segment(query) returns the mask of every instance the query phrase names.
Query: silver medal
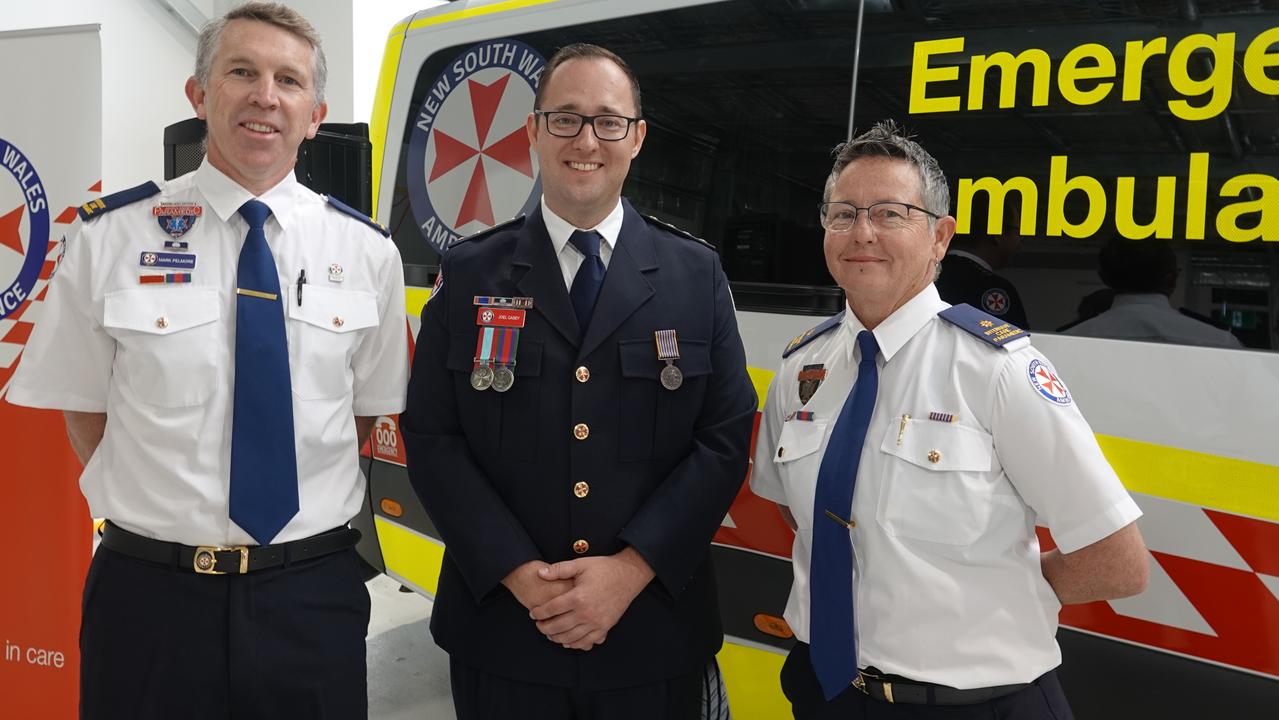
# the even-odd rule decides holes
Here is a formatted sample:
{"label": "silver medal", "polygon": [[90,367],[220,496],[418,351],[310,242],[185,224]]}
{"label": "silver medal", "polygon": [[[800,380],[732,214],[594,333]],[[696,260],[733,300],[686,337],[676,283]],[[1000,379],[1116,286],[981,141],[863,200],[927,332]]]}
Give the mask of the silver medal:
{"label": "silver medal", "polygon": [[480,365],[473,370],[470,376],[470,383],[475,390],[481,391],[486,390],[493,385],[495,376],[494,370],[489,365]]}
{"label": "silver medal", "polygon": [[497,392],[505,392],[510,389],[513,385],[515,378],[513,371],[510,367],[505,366],[501,366],[493,373],[492,389]]}
{"label": "silver medal", "polygon": [[662,370],[660,374],[660,381],[663,387],[669,390],[674,391],[681,387],[683,380],[682,372],[678,367],[673,364],[668,363]]}

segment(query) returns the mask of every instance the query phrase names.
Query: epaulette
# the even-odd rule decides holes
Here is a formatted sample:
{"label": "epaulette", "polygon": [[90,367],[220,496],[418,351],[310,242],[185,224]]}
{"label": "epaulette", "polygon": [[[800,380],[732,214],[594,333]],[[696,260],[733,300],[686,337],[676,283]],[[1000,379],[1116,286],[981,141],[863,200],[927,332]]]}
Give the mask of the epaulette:
{"label": "epaulette", "polygon": [[673,233],[686,239],[695,241],[703,245],[712,250],[715,250],[715,246],[703,239],[697,237],[686,231],[650,215],[641,216],[650,224]]}
{"label": "epaulette", "polygon": [[496,224],[486,229],[465,237],[459,239],[449,244],[449,248],[453,247],[462,243],[480,240],[500,230],[517,223],[521,223],[526,218],[522,214],[513,218]]}
{"label": "epaulette", "polygon": [[816,326],[807,330],[794,338],[789,342],[783,353],[782,357],[787,358],[797,350],[831,329],[837,327],[842,320],[845,311],[841,311]]}
{"label": "epaulette", "polygon": [[982,341],[996,347],[1002,347],[1019,338],[1029,338],[1030,333],[994,316],[988,314],[968,304],[958,304],[940,312],[939,316]]}
{"label": "epaulette", "polygon": [[117,209],[160,193],[160,189],[152,180],[138,186],[114,193],[85,203],[78,208],[78,214],[83,221],[87,221]]}
{"label": "epaulette", "polygon": [[331,195],[324,196],[329,205],[341,212],[355,218],[374,229],[386,237],[390,237],[390,232],[386,227],[375,221],[363,213],[349,206]]}

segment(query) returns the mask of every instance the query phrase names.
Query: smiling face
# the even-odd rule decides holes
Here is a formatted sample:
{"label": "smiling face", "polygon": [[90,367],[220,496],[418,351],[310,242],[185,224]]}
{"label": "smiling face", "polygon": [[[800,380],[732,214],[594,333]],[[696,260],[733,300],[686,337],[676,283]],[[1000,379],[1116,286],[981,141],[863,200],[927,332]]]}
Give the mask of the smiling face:
{"label": "smiling face", "polygon": [[[849,306],[866,327],[872,328],[934,281],[936,265],[944,256],[954,229],[954,219],[949,216],[938,219],[930,226],[926,215],[912,211],[903,227],[887,230],[877,230],[871,227],[866,214],[861,212],[852,230],[842,233],[825,232],[824,251],[829,271],[846,294]],[[904,159],[872,156],[853,160],[839,175],[830,194],[830,202],[846,202],[864,208],[876,202],[895,201],[923,207],[922,179],[915,167]]]}
{"label": "smiling face", "polygon": [[198,117],[207,121],[208,162],[255,195],[260,195],[283,179],[294,167],[300,142],[314,136],[327,111],[326,104],[315,104],[313,51],[308,41],[277,26],[254,20],[236,19],[226,25],[213,59],[206,87],[201,87],[194,76],[187,81],[186,93]]}
{"label": "smiling face", "polygon": [[[626,138],[619,141],[600,141],[588,125],[574,138],[557,137],[548,133],[541,118],[531,114],[527,121],[528,135],[538,158],[544,196],[548,207],[558,215],[579,228],[591,228],[604,219],[617,203],[632,160],[640,152],[647,126],[642,120],[632,126]],[[620,67],[605,58],[586,57],[567,60],[556,68],[543,91],[540,110],[547,111],[563,110],[590,116],[608,114],[635,117],[637,113],[629,79]]]}

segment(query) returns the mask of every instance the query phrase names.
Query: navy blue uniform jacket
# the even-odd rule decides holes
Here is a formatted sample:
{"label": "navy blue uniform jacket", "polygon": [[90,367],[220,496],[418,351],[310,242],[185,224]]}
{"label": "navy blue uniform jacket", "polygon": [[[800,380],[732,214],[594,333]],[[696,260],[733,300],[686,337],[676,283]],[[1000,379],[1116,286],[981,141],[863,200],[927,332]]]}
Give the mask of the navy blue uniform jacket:
{"label": "navy blue uniform jacket", "polygon": [[[748,374],[727,280],[715,251],[701,242],[648,222],[624,201],[624,220],[587,333],[581,335],[561,270],[540,212],[451,246],[442,259],[443,283],[424,308],[402,423],[411,481],[446,545],[431,627],[437,643],[459,661],[496,675],[590,691],[637,685],[700,670],[723,641],[708,545],[744,479],[757,400]],[[557,561],[616,552],[633,546],[657,573],[601,644],[587,652],[566,649],[546,639],[500,580],[529,560]],[[476,391],[469,384],[478,336],[476,295],[533,298],[519,341],[515,384],[508,392]],[[676,329],[684,384],[673,391],[662,388],[654,331]],[[589,426],[589,437],[577,441],[571,429],[580,422]],[[588,496],[578,499],[572,489],[579,480],[589,483]],[[585,556],[572,550],[578,538],[590,543]],[[579,366],[590,370],[586,383],[574,377]]]}

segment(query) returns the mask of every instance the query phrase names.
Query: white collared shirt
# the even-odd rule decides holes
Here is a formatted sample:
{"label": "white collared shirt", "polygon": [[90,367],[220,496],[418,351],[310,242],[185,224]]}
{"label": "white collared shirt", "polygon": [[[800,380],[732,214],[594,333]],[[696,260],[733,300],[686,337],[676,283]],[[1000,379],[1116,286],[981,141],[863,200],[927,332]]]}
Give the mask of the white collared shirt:
{"label": "white collared shirt", "polygon": [[1111,308],[1095,317],[1069,328],[1064,334],[1076,336],[1172,343],[1207,347],[1242,348],[1242,343],[1231,333],[1182,314],[1173,308],[1167,296],[1159,293],[1123,293],[1115,295]]}
{"label": "white collared shirt", "polygon": [[[567,288],[571,289],[573,279],[585,256],[568,242],[573,232],[579,229],[550,210],[544,196],[541,202],[544,221],[564,276]],[[619,241],[624,215],[623,207],[619,197],[616,207],[594,228],[581,228],[581,230],[594,230],[600,233],[602,240],[600,249],[601,259],[606,270],[610,262],[613,251]]]}
{"label": "white collared shirt", "polygon": [[[880,349],[878,396],[859,465],[851,511],[841,509],[857,523],[850,532],[855,552],[854,602],[860,667],[873,666],[886,673],[963,688],[1028,682],[1061,663],[1055,637],[1060,603],[1041,573],[1035,523],[1047,526],[1064,553],[1099,541],[1141,515],[1105,459],[1075,403],[1054,401],[1037,389],[1027,371],[1046,360],[1024,338],[996,348],[937,316],[946,307],[931,284],[873,330]],[[768,392],[751,478],[753,492],[790,508],[798,526],[792,553],[794,581],[784,616],[800,641],[809,641],[809,573],[813,523],[834,521],[814,513],[816,481],[827,441],[857,375],[859,355],[854,338],[864,327],[851,311],[841,323],[785,358]],[[806,405],[800,402],[800,372],[826,375]]]}
{"label": "white collared shirt", "polygon": [[[256,544],[228,518],[228,496],[233,393],[237,263],[248,227],[237,209],[253,195],[205,161],[197,171],[163,184],[159,194],[106,213],[80,226],[67,243],[66,252],[7,396],[12,403],[37,407],[108,414],[105,434],[79,481],[92,513],[145,536],[190,544]],[[342,525],[358,512],[365,489],[358,463],[354,417],[395,414],[404,408],[407,368],[402,264],[393,241],[338,210],[290,176],[258,198],[273,210],[264,230],[277,266],[286,316],[301,509],[273,541],[296,540]],[[188,250],[164,249],[168,237],[151,210],[161,204],[197,205],[203,210],[185,236]],[[141,277],[166,271],[141,265],[142,253],[168,253],[196,259],[189,283],[142,284]],[[301,305],[298,301],[297,278],[306,269]]]}

